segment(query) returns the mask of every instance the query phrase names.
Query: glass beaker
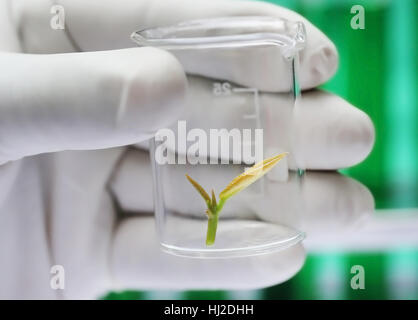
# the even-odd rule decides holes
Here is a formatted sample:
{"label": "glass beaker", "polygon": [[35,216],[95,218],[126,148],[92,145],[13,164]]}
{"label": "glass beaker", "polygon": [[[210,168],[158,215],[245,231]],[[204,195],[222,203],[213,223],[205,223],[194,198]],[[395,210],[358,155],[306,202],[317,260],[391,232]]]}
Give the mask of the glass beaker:
{"label": "glass beaker", "polygon": [[[269,17],[228,17],[191,21],[167,27],[146,29],[134,33],[131,38],[141,46],[152,46],[168,50],[178,58],[188,73],[188,91],[184,119],[177,122],[173,127],[160,130],[150,142],[150,153],[154,177],[154,201],[157,231],[164,251],[181,256],[205,258],[222,258],[250,256],[282,250],[303,240],[304,234],[298,227],[298,214],[301,209],[300,184],[301,174],[289,173],[288,160],[297,161],[291,138],[295,135],[294,115],[300,94],[297,79],[298,53],[305,45],[305,31],[302,23]],[[236,177],[255,164],[285,152],[290,153],[274,165],[272,169],[253,183],[232,196],[224,204],[221,191]],[[221,201],[222,205],[215,222],[213,213]],[[213,208],[211,189],[215,190],[216,204]],[[199,190],[195,180],[208,192]]]}

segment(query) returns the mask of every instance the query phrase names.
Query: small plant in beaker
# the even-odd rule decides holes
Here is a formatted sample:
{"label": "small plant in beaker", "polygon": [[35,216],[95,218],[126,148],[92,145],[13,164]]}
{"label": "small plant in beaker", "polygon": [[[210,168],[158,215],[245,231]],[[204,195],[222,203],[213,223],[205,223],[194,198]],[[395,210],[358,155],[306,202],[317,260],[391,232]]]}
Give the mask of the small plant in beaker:
{"label": "small plant in beaker", "polygon": [[186,177],[193,186],[202,197],[206,204],[207,208],[205,212],[208,218],[208,223],[206,241],[207,246],[213,245],[215,241],[219,214],[223,207],[227,199],[244,189],[259,179],[274,167],[282,158],[289,153],[285,152],[266,159],[257,163],[240,175],[233,179],[219,195],[219,203],[217,200],[213,188],[211,191],[211,196],[207,193],[201,185],[186,174]]}

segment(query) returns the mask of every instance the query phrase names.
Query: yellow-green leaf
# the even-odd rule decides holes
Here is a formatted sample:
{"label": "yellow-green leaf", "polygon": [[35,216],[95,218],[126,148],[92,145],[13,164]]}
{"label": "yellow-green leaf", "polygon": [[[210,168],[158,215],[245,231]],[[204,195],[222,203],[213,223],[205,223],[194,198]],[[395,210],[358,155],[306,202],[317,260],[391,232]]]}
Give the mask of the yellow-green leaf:
{"label": "yellow-green leaf", "polygon": [[206,202],[209,207],[211,203],[211,199],[207,192],[205,191],[201,185],[194,180],[188,175],[186,173],[186,177],[188,180],[194,187],[199,193],[205,201]]}
{"label": "yellow-green leaf", "polygon": [[286,152],[266,159],[257,163],[252,167],[248,169],[243,173],[237,177],[232,180],[225,189],[221,192],[219,196],[221,200],[225,200],[232,196],[256,181],[269,171],[283,158],[289,153]]}

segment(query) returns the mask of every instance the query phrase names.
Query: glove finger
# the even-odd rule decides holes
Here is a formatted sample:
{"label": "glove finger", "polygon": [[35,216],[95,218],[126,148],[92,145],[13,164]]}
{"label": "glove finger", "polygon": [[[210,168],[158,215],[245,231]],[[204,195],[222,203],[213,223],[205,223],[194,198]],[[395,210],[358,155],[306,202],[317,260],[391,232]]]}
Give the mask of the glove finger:
{"label": "glove finger", "polygon": [[[267,93],[259,93],[256,97],[253,92],[236,93],[220,96],[213,94],[213,80],[189,76],[188,95],[184,112],[179,118],[186,121],[186,131],[196,128],[204,130],[208,139],[206,151],[210,152],[210,130],[226,128],[228,132],[224,132],[221,138],[225,138],[233,128],[241,129],[241,141],[245,138],[242,129],[251,129],[254,137],[254,129],[258,127],[258,120],[263,128],[263,147],[264,151],[272,150],[276,153],[286,151],[291,152],[286,161],[291,169],[302,168],[313,170],[332,170],[352,166],[364,160],[371,151],[374,143],[374,127],[368,115],[336,95],[323,91],[307,91],[295,107],[293,98],[287,94]],[[171,128],[176,134],[180,133],[177,122]],[[186,142],[188,147],[195,143],[195,139],[190,139]],[[230,156],[235,145],[229,142]],[[174,149],[176,145],[166,141],[167,146]],[[222,139],[221,143],[225,144],[229,140]],[[212,154],[202,154],[203,158]],[[235,90],[233,85],[231,92]]]}
{"label": "glove finger", "polygon": [[[253,93],[238,93],[220,97],[213,94],[213,80],[196,77],[190,77],[187,103],[184,118],[187,122],[187,129],[200,128],[209,133],[210,129],[255,128],[257,119],[262,123],[263,130],[264,148],[280,151],[290,151],[289,166],[292,170],[299,167],[315,170],[332,170],[352,166],[364,160],[371,151],[374,143],[374,126],[370,119],[365,113],[334,94],[322,91],[312,91],[306,92],[295,108],[293,98],[287,94],[258,93],[257,102]],[[251,119],[251,115],[255,115],[256,119]]]}
{"label": "glove finger", "polygon": [[[87,2],[80,0],[59,1],[65,9],[65,18],[66,28],[64,32],[58,32],[52,29],[47,22],[51,19],[50,9],[51,5],[50,1],[44,0],[35,3],[24,0],[14,0],[12,4],[12,10],[16,27],[19,31],[24,43],[25,52],[40,52],[44,53],[80,50],[87,51],[123,48],[134,46],[128,36],[134,31],[148,27],[165,26],[188,20],[224,16],[270,16],[303,22],[306,28],[308,41],[305,49],[301,55],[300,74],[300,84],[303,89],[313,88],[326,81],[335,73],[338,65],[338,54],[334,45],[324,34],[305,18],[290,10],[271,4],[261,2],[214,0],[209,1],[185,0],[172,1],[158,0],[128,0],[119,5],[112,1],[95,0]],[[241,60],[231,60],[224,57],[194,54],[181,59],[187,71],[203,75],[218,77],[256,87],[267,90],[284,89],[277,86],[277,75],[282,76],[283,70],[270,67],[260,69],[266,73],[262,78],[256,76],[260,72],[253,73],[254,67],[263,66],[256,62],[262,60],[258,55],[251,63],[243,65]],[[220,62],[223,68],[215,68]],[[39,34],[45,35],[39,40]]]}
{"label": "glove finger", "polygon": [[[335,172],[318,172],[308,171],[305,175],[302,186],[294,173],[290,174],[287,180],[279,182],[269,180],[269,173],[265,179],[268,183],[265,188],[266,195],[258,202],[252,193],[256,191],[251,186],[247,189],[242,191],[229,200],[222,210],[223,217],[235,217],[238,211],[241,218],[254,218],[255,214],[263,220],[291,225],[307,232],[309,236],[317,234],[324,230],[340,230],[348,227],[357,221],[360,217],[367,216],[374,209],[374,200],[369,190],[359,182]],[[167,191],[165,197],[167,208],[185,214],[199,216],[203,215],[202,200],[185,178],[186,173],[193,177],[207,190],[213,187],[216,193],[220,192],[232,179],[243,171],[243,167],[227,165],[181,165],[170,167],[170,173],[163,182],[164,188],[172,188],[173,192]],[[132,149],[128,150],[116,169],[110,182],[110,188],[122,209],[129,212],[153,212],[152,177],[148,153],[142,150]]]}
{"label": "glove finger", "polygon": [[6,53],[0,54],[0,65],[2,72],[0,79],[0,111],[2,115],[0,121],[0,162],[17,159],[25,156],[54,151],[96,149],[132,144],[151,137],[157,129],[168,125],[176,119],[182,106],[185,89],[185,77],[181,66],[173,56],[161,50],[150,48],[138,48],[112,51],[75,54],[40,55],[29,55]]}

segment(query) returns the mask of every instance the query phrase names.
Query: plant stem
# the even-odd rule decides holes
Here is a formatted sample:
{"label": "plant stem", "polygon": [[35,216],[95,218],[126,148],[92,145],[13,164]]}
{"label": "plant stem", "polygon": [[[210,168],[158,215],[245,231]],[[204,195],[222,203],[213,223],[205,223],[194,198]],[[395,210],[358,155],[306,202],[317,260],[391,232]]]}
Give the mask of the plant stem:
{"label": "plant stem", "polygon": [[208,221],[207,233],[206,244],[208,246],[213,245],[215,241],[217,228],[219,213],[222,209],[226,199],[220,199],[219,203],[217,204],[215,208],[210,209],[210,213]]}
{"label": "plant stem", "polygon": [[219,214],[215,213],[208,219],[207,236],[206,241],[206,245],[208,245],[209,246],[214,244],[216,236],[216,233],[218,221],[218,215]]}
{"label": "plant stem", "polygon": [[226,200],[227,199],[220,199],[219,203],[217,205],[216,209],[216,213],[219,214],[219,213],[222,209]]}

